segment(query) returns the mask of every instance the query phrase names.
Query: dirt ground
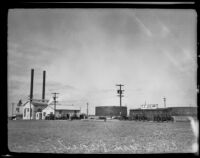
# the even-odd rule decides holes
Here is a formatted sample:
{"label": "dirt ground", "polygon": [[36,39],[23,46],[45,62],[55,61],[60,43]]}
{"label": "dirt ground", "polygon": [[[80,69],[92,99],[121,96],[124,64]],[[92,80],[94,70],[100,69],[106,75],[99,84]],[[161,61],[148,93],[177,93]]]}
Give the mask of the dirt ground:
{"label": "dirt ground", "polygon": [[195,138],[194,138],[191,127],[189,122],[162,122],[164,123],[153,122],[120,121],[90,121],[76,120],[72,121],[66,120],[27,120],[29,121],[21,120],[10,120],[8,123],[8,147],[11,152],[45,153],[164,153],[185,153],[191,152],[193,143]]}

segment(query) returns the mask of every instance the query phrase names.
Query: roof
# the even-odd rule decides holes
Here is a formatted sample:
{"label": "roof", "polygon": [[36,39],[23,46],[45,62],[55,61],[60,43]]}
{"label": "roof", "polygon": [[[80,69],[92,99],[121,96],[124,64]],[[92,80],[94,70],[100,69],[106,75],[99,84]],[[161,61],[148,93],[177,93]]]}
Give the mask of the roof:
{"label": "roof", "polygon": [[23,105],[24,106],[30,101],[26,101]]}
{"label": "roof", "polygon": [[[30,103],[34,106],[40,106],[40,108],[44,109],[45,108],[49,105],[48,104],[47,102],[43,102],[36,100],[38,101],[35,100]],[[24,104],[22,105],[24,106],[31,101],[28,101]]]}
{"label": "roof", "polygon": [[[69,103],[66,101],[62,101],[56,100],[56,105],[64,105],[68,106],[73,106],[73,104],[71,104],[69,105]],[[48,104],[50,105],[54,105],[54,100],[49,100]],[[67,105],[67,104],[68,104],[68,105]]]}
{"label": "roof", "polygon": [[49,100],[47,99],[32,99],[32,101],[37,102],[44,102],[48,103]]}
{"label": "roof", "polygon": [[[42,109],[46,109],[44,108],[49,107],[53,109],[54,109],[54,101],[52,100],[45,100],[45,101],[44,103],[42,99],[33,99],[33,101],[31,103],[35,106],[41,106]],[[80,110],[80,107],[75,106],[71,105],[66,105],[66,102],[62,101],[58,101],[60,102],[56,103],[56,110]],[[24,104],[22,105],[24,106],[28,103],[30,102],[28,101]]]}
{"label": "roof", "polygon": [[32,101],[31,103],[35,106],[48,106],[48,104],[44,102],[40,102]]}
{"label": "roof", "polygon": [[136,109],[130,109],[130,111],[156,111],[163,110],[167,110],[169,108],[151,108],[147,109],[149,108],[143,109],[144,108],[140,108]]}
{"label": "roof", "polygon": [[[80,108],[76,106],[68,105],[56,105],[56,110],[80,110]],[[50,108],[54,109],[54,105],[50,105],[47,107],[51,107]]]}
{"label": "roof", "polygon": [[96,106],[96,108],[100,108],[98,107],[103,108],[121,108],[119,107],[124,108],[126,107],[127,109],[127,106]]}
{"label": "roof", "polygon": [[70,106],[58,105],[57,107],[56,105],[56,110],[80,110],[80,108],[76,106]]}
{"label": "roof", "polygon": [[[32,99],[32,102],[31,103],[36,105],[41,104],[39,105],[43,104],[47,105],[49,100],[44,99],[46,100],[40,99]],[[23,106],[29,102],[31,101],[29,100],[27,100],[23,105]]]}

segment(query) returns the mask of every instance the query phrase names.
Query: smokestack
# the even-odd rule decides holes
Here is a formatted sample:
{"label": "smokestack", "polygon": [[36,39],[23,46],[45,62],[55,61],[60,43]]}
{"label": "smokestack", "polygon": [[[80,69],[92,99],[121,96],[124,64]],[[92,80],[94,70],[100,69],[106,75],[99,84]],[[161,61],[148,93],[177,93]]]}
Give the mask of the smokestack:
{"label": "smokestack", "polygon": [[30,92],[30,99],[32,102],[33,96],[33,87],[34,73],[34,69],[31,69],[31,79]]}
{"label": "smokestack", "polygon": [[43,82],[42,95],[42,99],[44,103],[45,95],[45,83],[46,71],[43,71]]}

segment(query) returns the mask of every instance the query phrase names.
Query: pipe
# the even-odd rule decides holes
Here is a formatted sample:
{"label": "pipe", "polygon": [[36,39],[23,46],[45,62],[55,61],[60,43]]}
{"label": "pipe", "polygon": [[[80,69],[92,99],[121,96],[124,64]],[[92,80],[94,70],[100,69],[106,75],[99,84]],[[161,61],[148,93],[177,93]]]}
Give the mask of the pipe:
{"label": "pipe", "polygon": [[33,98],[33,87],[34,73],[34,69],[31,69],[31,79],[30,92],[30,100],[34,99]]}
{"label": "pipe", "polygon": [[29,108],[30,116],[30,121],[31,119],[31,104],[33,97],[33,87],[34,73],[34,69],[31,69],[31,79],[30,92],[30,110]]}
{"label": "pipe", "polygon": [[43,71],[43,81],[42,94],[42,99],[44,103],[45,95],[45,83],[46,71]]}

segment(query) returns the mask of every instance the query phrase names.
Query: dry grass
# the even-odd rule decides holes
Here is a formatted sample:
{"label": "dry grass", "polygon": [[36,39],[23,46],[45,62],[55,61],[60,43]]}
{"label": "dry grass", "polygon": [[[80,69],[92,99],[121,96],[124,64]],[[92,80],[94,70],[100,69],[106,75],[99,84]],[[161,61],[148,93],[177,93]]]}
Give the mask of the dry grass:
{"label": "dry grass", "polygon": [[10,151],[19,152],[65,153],[163,153],[161,152],[170,153],[191,152],[192,143],[194,142],[194,137],[189,122],[170,122],[166,123],[146,122],[124,121],[109,121],[105,122],[101,121],[83,121],[79,120],[73,121],[57,121],[50,120],[52,121],[8,121],[8,143]]}

